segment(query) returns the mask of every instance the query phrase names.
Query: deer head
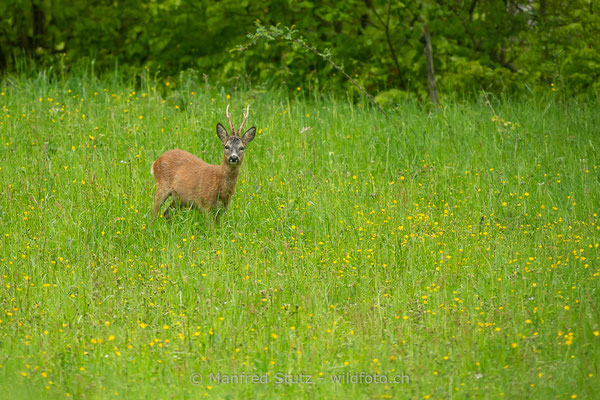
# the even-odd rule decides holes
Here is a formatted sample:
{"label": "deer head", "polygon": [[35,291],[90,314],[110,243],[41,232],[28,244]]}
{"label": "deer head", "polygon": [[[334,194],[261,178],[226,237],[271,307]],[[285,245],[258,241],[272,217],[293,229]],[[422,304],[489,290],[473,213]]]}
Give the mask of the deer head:
{"label": "deer head", "polygon": [[224,146],[223,161],[232,166],[236,166],[241,165],[244,155],[244,147],[255,138],[256,127],[250,127],[241,137],[240,135],[249,115],[249,105],[248,105],[242,122],[237,131],[234,131],[233,125],[229,111],[229,104],[226,109],[226,114],[228,121],[231,134],[228,134],[224,126],[220,123],[217,124],[217,135]]}

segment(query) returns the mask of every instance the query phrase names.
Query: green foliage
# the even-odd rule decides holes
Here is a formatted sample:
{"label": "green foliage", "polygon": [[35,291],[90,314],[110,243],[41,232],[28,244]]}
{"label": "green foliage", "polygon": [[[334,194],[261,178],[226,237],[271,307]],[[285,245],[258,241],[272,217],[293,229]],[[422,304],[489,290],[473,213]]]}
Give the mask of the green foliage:
{"label": "green foliage", "polygon": [[540,11],[533,27],[527,34],[527,42],[531,43],[530,48],[523,55],[523,64],[536,65],[527,70],[531,77],[544,82],[549,86],[552,82],[570,95],[580,93],[587,90],[596,93],[600,92],[600,14],[597,2],[577,0],[569,3],[561,2],[549,2],[544,10]]}
{"label": "green foliage", "polygon": [[384,107],[396,107],[407,102],[407,101],[414,100],[414,97],[408,92],[398,89],[392,89],[380,92],[375,98],[375,101],[379,104]]}
{"label": "green foliage", "polygon": [[303,37],[297,35],[297,32],[288,27],[281,28],[277,26],[273,26],[266,28],[261,25],[257,21],[257,29],[256,33],[247,35],[251,42],[244,46],[239,46],[240,51],[247,50],[251,45],[255,45],[259,39],[265,39],[268,41],[282,40],[286,41],[290,44],[295,44],[316,55],[326,62],[347,79],[376,106],[385,114],[385,110],[381,106],[364,88],[341,67],[331,60],[331,53],[329,49],[326,49],[322,52],[306,43]]}
{"label": "green foliage", "polygon": [[558,0],[518,0],[507,2],[480,0],[449,2],[430,0],[407,2],[384,0],[313,1],[269,0],[263,2],[237,1],[182,0],[81,2],[62,0],[7,0],[0,3],[0,70],[24,69],[24,58],[31,61],[35,68],[52,67],[65,71],[77,64],[88,65],[92,59],[97,72],[111,71],[118,64],[122,70],[139,71],[144,68],[171,77],[186,69],[193,69],[215,81],[242,79],[269,86],[303,87],[318,91],[354,90],[334,67],[317,55],[280,43],[262,43],[241,53],[229,51],[246,41],[246,35],[254,33],[256,20],[264,26],[294,26],[310,47],[329,50],[332,58],[368,92],[377,92],[394,88],[410,92],[422,98],[427,98],[427,83],[420,27],[427,23],[432,35],[435,68],[441,94],[460,93],[470,95],[483,89],[494,93],[522,91],[526,88],[547,87],[553,82],[568,94],[598,93],[600,83],[600,14],[591,0],[578,0],[566,3]]}

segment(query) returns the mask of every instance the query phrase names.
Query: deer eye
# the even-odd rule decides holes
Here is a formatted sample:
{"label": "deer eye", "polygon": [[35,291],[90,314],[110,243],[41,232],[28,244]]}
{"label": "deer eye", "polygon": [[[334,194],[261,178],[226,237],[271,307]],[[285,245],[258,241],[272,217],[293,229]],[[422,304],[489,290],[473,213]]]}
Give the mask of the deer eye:
{"label": "deer eye", "polygon": [[239,150],[242,151],[244,150],[244,147],[240,147]]}
{"label": "deer eye", "polygon": [[230,146],[226,145],[225,148],[227,150],[231,149],[230,148]]}

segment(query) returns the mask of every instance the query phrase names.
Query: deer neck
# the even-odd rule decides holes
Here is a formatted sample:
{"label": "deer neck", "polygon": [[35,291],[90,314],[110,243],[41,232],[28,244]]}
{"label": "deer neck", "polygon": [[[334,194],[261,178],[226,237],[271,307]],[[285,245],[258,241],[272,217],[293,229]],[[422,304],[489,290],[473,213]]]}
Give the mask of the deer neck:
{"label": "deer neck", "polygon": [[235,187],[239,174],[240,168],[240,164],[236,165],[232,165],[228,163],[224,156],[221,165],[222,176],[221,185],[221,193],[229,193],[233,194]]}

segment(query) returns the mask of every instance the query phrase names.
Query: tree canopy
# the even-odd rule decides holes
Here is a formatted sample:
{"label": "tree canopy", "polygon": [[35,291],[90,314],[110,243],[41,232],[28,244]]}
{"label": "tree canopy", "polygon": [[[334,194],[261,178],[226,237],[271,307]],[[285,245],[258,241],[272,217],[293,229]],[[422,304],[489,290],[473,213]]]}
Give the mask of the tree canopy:
{"label": "tree canopy", "polygon": [[284,42],[260,42],[241,51],[231,51],[248,41],[247,35],[256,31],[255,24],[292,26],[313,47],[326,51],[353,77],[370,91],[396,96],[415,95],[422,97],[427,94],[427,82],[421,34],[424,25],[431,33],[435,71],[441,93],[472,93],[483,89],[494,92],[512,92],[554,85],[569,93],[597,93],[600,88],[600,17],[597,3],[592,0],[460,0],[449,2],[434,0],[407,2],[387,0],[301,0],[268,0],[257,2],[242,0],[101,0],[93,1],[45,0],[5,0],[0,3],[0,70],[9,72],[19,68],[20,60],[33,60],[36,66],[68,69],[80,63],[92,63],[98,72],[112,69],[117,64],[121,68],[137,70],[144,68],[169,76],[190,68],[219,82],[239,76],[254,83],[310,87],[332,92],[347,87],[342,76],[324,60],[299,46]]}

